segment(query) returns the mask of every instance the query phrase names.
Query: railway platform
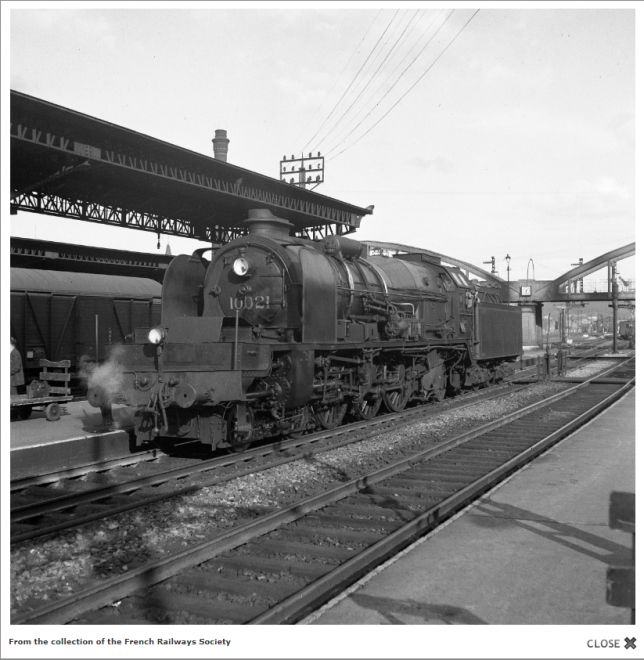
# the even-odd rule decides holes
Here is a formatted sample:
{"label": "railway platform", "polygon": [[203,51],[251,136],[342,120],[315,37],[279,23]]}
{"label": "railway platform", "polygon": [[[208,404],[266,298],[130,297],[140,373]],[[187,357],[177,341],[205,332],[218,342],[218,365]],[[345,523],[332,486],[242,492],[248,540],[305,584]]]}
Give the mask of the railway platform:
{"label": "railway platform", "polygon": [[610,565],[631,564],[633,536],[609,528],[609,496],[612,491],[635,492],[635,393],[634,389],[600,416],[498,486],[492,492],[364,578],[358,583],[300,623],[315,625],[456,625],[490,624],[501,625],[554,624],[615,625],[631,623],[631,611],[606,604],[606,570]]}
{"label": "railway platform", "polygon": [[100,410],[89,405],[86,400],[61,404],[62,414],[58,421],[51,422],[46,419],[44,412],[33,411],[29,419],[12,421],[10,425],[11,467],[11,480],[40,475],[55,471],[80,467],[97,461],[121,458],[131,454],[130,437],[127,431],[121,430],[133,424],[131,408],[115,404],[112,408],[114,424],[108,427],[104,423]]}

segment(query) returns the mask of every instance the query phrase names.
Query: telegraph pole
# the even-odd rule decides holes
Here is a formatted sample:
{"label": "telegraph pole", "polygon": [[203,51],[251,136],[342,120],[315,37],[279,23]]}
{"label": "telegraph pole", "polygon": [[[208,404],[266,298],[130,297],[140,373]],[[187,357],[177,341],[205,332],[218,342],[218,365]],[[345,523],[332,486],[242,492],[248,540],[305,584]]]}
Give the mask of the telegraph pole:
{"label": "telegraph pole", "polygon": [[286,154],[280,162],[280,180],[287,183],[303,188],[312,190],[324,182],[324,158],[319,151],[315,157],[311,152],[306,158],[303,153],[299,159],[293,155],[287,160]]}

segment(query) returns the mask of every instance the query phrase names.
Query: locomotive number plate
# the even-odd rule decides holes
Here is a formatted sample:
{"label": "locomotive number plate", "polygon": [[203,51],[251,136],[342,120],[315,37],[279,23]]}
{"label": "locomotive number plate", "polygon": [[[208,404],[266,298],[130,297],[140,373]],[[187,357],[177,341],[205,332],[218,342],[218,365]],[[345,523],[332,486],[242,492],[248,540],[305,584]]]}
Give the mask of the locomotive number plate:
{"label": "locomotive number plate", "polygon": [[256,296],[246,296],[243,298],[236,298],[230,297],[230,307],[237,310],[248,309],[265,309],[269,307],[270,303],[270,296],[265,296],[260,295]]}

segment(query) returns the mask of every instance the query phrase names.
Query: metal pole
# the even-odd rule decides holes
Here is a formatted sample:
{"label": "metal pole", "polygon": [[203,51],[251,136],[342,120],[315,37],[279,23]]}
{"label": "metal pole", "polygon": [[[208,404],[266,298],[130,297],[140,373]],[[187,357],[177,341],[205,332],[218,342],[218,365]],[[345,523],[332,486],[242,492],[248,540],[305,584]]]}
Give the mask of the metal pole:
{"label": "metal pole", "polygon": [[613,323],[613,348],[612,353],[617,354],[617,334],[618,324],[617,320],[618,306],[618,288],[616,280],[616,263],[612,263],[612,289]]}
{"label": "metal pole", "polygon": [[239,317],[239,310],[236,308],[235,327],[234,353],[233,362],[233,370],[237,370],[238,359],[237,355],[238,351],[238,339]]}
{"label": "metal pole", "polygon": [[99,359],[99,328],[98,315],[95,315],[95,333],[96,355],[96,362],[98,365]]}
{"label": "metal pole", "polygon": [[551,315],[549,312],[548,317],[548,322],[547,339],[546,343],[549,349],[549,339],[550,329],[551,319]]}

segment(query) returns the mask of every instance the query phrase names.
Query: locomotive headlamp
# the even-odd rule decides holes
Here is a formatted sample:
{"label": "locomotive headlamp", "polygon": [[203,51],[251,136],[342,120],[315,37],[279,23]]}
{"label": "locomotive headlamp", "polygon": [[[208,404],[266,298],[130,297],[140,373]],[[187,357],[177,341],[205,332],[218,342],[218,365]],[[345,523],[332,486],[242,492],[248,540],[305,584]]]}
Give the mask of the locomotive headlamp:
{"label": "locomotive headlamp", "polygon": [[165,330],[160,327],[155,327],[150,330],[148,334],[148,340],[153,344],[158,345],[162,343],[165,338]]}
{"label": "locomotive headlamp", "polygon": [[240,257],[234,260],[233,266],[233,270],[236,275],[241,276],[247,275],[250,269],[250,265],[248,261],[244,257]]}

